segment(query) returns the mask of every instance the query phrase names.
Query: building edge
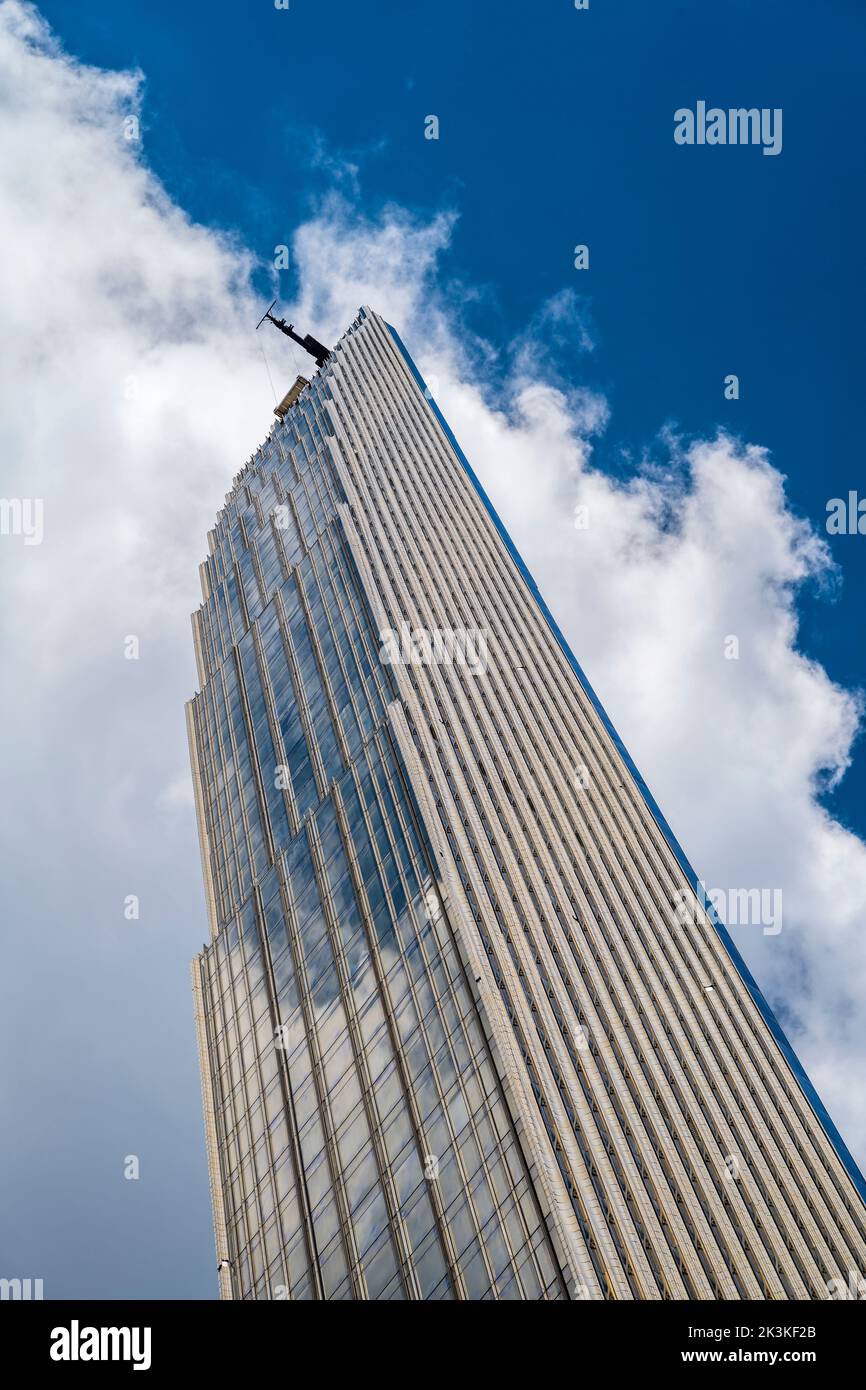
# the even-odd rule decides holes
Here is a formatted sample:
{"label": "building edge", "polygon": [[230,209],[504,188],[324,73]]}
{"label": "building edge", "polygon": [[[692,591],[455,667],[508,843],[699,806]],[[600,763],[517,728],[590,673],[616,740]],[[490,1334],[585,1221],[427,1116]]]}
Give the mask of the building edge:
{"label": "building edge", "polygon": [[233,1301],[232,1273],[229,1253],[222,1181],[220,1171],[215,1106],[207,1034],[207,1022],[204,1008],[202,978],[203,956],[198,954],[191,963],[191,979],[201,1079],[202,1102],[215,1248],[218,1274],[220,1300]]}
{"label": "building edge", "polygon": [[[424,396],[457,459],[465,471],[481,502],[562,651],[637,785],[651,813],[699,901],[704,902],[700,881],[619,734],[579,664],[567,640],[546,603],[532,575],[521,556],[396,329],[383,320],[408,370]],[[774,1013],[712,905],[708,903],[704,909],[721,942],[838,1157],[861,1200],[866,1204],[866,1180],[840,1134]],[[362,316],[372,311],[364,307]]]}

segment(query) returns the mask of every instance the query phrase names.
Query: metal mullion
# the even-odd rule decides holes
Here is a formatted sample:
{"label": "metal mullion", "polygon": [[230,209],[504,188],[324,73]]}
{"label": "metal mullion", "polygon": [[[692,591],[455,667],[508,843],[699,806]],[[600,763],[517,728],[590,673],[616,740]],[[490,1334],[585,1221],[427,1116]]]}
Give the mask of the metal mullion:
{"label": "metal mullion", "polygon": [[[350,1211],[336,1141],[336,1131],[330,1109],[330,1103],[320,1044],[306,978],[306,969],[299,937],[299,930],[292,900],[291,907],[291,918],[287,918],[287,927],[291,919],[292,948],[296,966],[296,976],[305,1025],[305,1036],[311,1055],[313,1081],[318,1099],[318,1111],[325,1137],[325,1152],[337,1206],[350,1275],[357,1297],[365,1298],[366,1288],[350,1217]],[[307,848],[314,871],[317,889],[324,909],[326,895],[323,889],[323,883],[316,871],[316,861],[313,854],[314,835],[311,821],[306,830]],[[327,935],[333,951],[328,923]]]}
{"label": "metal mullion", "polygon": [[[289,557],[284,537],[285,528],[277,525],[275,515],[271,512],[270,519],[276,542],[276,548],[281,572],[283,576],[283,582],[290,580],[293,574],[293,567]],[[286,508],[291,514],[294,523],[295,514],[291,504],[291,493],[287,490],[278,504]],[[274,598],[279,591],[280,584],[275,590]]]}
{"label": "metal mullion", "polygon": [[277,603],[277,614],[285,649],[286,659],[295,693],[298,710],[309,751],[320,801],[326,798],[328,791],[328,782],[309,707],[306,691],[300,676],[300,670],[292,639],[290,625],[286,614],[281,590],[274,595]]}
{"label": "metal mullion", "polygon": [[[372,1100],[374,1088],[353,997],[348,969],[338,931],[338,926],[317,831],[311,822],[312,857],[322,889],[321,893],[329,939],[340,981],[341,997],[346,1013],[354,1066],[361,1083],[362,1103],[370,1132],[382,1191],[389,1214],[389,1226],[394,1235],[400,1256],[400,1272],[406,1292],[417,1297],[418,1289],[411,1261],[411,1249],[402,1221],[384,1142],[382,1126]],[[354,1244],[354,1232],[347,1202],[347,1223]],[[333,1144],[335,1156],[339,1162],[339,1148],[334,1134]],[[342,839],[342,828],[338,817],[336,822]],[[356,1255],[360,1272],[360,1257],[356,1247]]]}
{"label": "metal mullion", "polygon": [[[470,1179],[459,1147],[458,1140],[445,1100],[445,1094],[435,1060],[436,1054],[430,1045],[429,1038],[423,1017],[415,1001],[411,976],[409,982],[419,1022],[419,1029],[425,1041],[431,1070],[444,1121],[450,1137],[450,1144],[458,1171],[461,1176],[465,1201],[472,1214],[477,1241],[491,1288],[495,1288],[495,1278],[482,1235],[482,1225],[470,1191]],[[473,1116],[467,1103],[468,1127],[477,1146],[480,1158],[480,1169],[487,1180],[487,1160],[482,1146],[478,1140],[478,1133]],[[459,1072],[455,1065],[455,1081],[460,1092],[465,1096]],[[444,1047],[450,1048],[450,1038],[446,1029]],[[434,990],[435,1005],[439,1002]],[[494,1197],[494,1210],[497,1205]]]}
{"label": "metal mullion", "polygon": [[262,607],[262,612],[268,606],[267,589],[259,557],[259,539],[261,532],[265,530],[267,523],[266,519],[261,521],[259,529],[256,536],[252,538],[248,551],[255,579],[259,592],[259,597]]}
{"label": "metal mullion", "polygon": [[[660,1222],[670,1191],[662,1173],[660,1188],[656,1182],[646,1184],[649,1209],[645,1209],[640,1188],[636,1186],[633,1156],[624,1141],[623,1125],[617,1113],[614,1124],[604,1112],[604,1102],[598,1086],[607,1091],[603,1067],[595,1058],[592,1067],[583,1064],[585,1083],[600,1114],[608,1137],[604,1137],[599,1121],[593,1118],[593,1126],[605,1151],[610,1143],[614,1147],[615,1161],[605,1152],[606,1161],[610,1164],[615,1187],[613,1207],[619,1205],[621,1184],[631,1191],[646,1233],[658,1226],[655,1248],[664,1251],[661,1274],[653,1271],[653,1279],[665,1281],[671,1278],[673,1265],[665,1270],[664,1265],[675,1258],[658,1241],[659,1235],[664,1240]],[[557,989],[558,1006],[566,1018],[575,1007],[569,992],[569,981],[550,939],[550,929],[543,926],[541,914],[545,904],[538,860],[525,863],[521,870],[517,863],[518,850],[512,838],[500,835],[493,851],[510,869],[512,889],[521,901],[527,920],[533,924],[532,949],[541,959],[535,962],[535,971],[544,973],[552,989]],[[470,736],[461,729],[457,736],[469,769],[461,778],[469,786],[474,786],[479,798],[484,799],[501,822],[503,833],[509,822],[518,839],[522,836],[527,845],[523,852],[529,859],[529,851],[539,847],[515,820],[514,813],[507,815],[494,797],[489,782],[468,781],[479,761],[465,745]],[[459,693],[449,692],[452,706],[469,714],[469,723],[481,731],[484,727],[483,717],[461,686]],[[644,1237],[636,1230],[623,1243],[644,1247]],[[527,886],[531,882],[539,894],[539,907],[532,905]],[[465,810],[471,820],[480,819],[480,813],[473,805]],[[567,1064],[577,1072],[577,1063],[569,1053]],[[684,1227],[678,1237],[690,1243]],[[486,850],[483,838],[477,835],[480,848]],[[445,673],[438,673],[448,686]],[[584,1083],[578,1078],[578,1083],[583,1091]]]}
{"label": "metal mullion", "polygon": [[[288,770],[288,766],[285,760],[287,755],[283,742],[269,670],[265,657],[263,643],[260,631],[257,626],[252,629],[254,646],[274,752],[284,760],[278,765]],[[279,789],[282,793],[291,834],[294,839],[301,829],[301,822],[290,774],[282,780],[289,783]]]}
{"label": "metal mullion", "polygon": [[[523,1033],[531,1021],[524,1018],[523,1006],[506,995],[501,1023],[504,1034],[502,1047],[516,1049],[521,1078],[525,1081],[526,1091],[521,1097],[530,1109],[531,1140],[540,1146],[541,1157],[536,1157],[531,1146],[526,1162],[529,1169],[549,1155],[557,1167],[556,1180],[563,1185],[562,1200],[567,1203],[582,1243],[577,1252],[582,1273],[586,1260],[599,1287],[615,1288],[613,1270],[619,1267],[619,1257],[613,1249],[608,1249],[606,1234],[597,1232],[579,1184],[565,1158],[564,1145],[560,1142],[553,1111],[562,1107],[548,1105],[545,1119],[542,1115],[534,1089],[540,1087],[531,1042]],[[486,928],[489,950],[481,927],[481,900],[475,891],[482,888],[473,864],[464,857],[465,873],[459,873],[453,861],[453,851],[442,829],[442,811],[438,804],[451,795],[447,783],[443,792],[441,768],[436,760],[430,761],[425,728],[416,729],[415,734],[420,747],[413,741],[407,718],[405,731],[422,780],[415,789],[423,798],[431,819],[425,821],[432,844],[443,845],[438,854],[446,863],[438,865],[429,851],[428,867],[438,893],[441,875],[450,876],[448,866],[453,864],[453,890],[458,904],[464,903],[473,920],[467,928],[478,940],[478,959],[473,959],[465,941],[455,932],[455,938],[461,950],[461,959],[466,976],[470,961],[475,975],[494,950],[490,923]],[[563,1237],[564,1247],[561,1258],[570,1260],[567,1234],[554,1222],[554,1230]],[[496,1030],[479,1008],[481,1023],[487,1022],[489,1044],[491,1031],[495,1037]],[[500,994],[505,987],[506,976],[497,966]],[[517,1120],[506,1100],[506,1105],[516,1129],[520,1111]],[[429,786],[423,772],[425,766],[433,781]],[[505,1078],[500,1074],[500,1085],[504,1086]],[[538,1129],[532,1122],[537,1115]],[[595,1250],[588,1248],[592,1239]]]}
{"label": "metal mullion", "polygon": [[[256,1142],[253,1136],[250,1115],[254,1104],[260,1103],[264,1128],[262,1138],[264,1142],[269,1179],[273,1184],[273,1153],[264,1103],[264,1088],[261,1072],[261,1054],[256,1036],[256,1025],[252,1008],[252,996],[246,962],[244,960],[243,975],[246,992],[244,1003],[248,1006],[250,1017],[250,1031],[254,1041],[254,1056],[253,1071],[257,1085],[257,1094],[254,1102],[250,1103],[248,1092],[249,1082],[246,1071],[242,1073],[242,1083],[244,1090],[244,1117],[250,1128],[250,1160],[253,1176],[251,1192],[247,1196],[253,1196],[257,1218],[257,1229],[262,1249],[262,1261],[265,1266],[265,1277],[269,1287],[264,1250],[264,1235],[265,1223],[261,1204],[262,1180],[255,1171],[255,1156]],[[253,893],[257,933],[261,950],[263,937],[258,888],[254,884]],[[266,990],[269,984],[266,959],[264,955]],[[247,1201],[244,1205],[244,1218],[248,1230]],[[268,992],[269,1013],[271,996]],[[273,1209],[277,1212],[276,1198]],[[239,1038],[239,1051],[243,1054]]]}
{"label": "metal mullion", "polygon": [[[249,1197],[253,1197],[257,1215],[260,1219],[254,1156],[254,1144],[250,1122],[251,1107],[247,1091],[247,1082],[243,1061],[242,1041],[237,1021],[241,1005],[250,1001],[246,978],[246,966],[245,961],[238,980],[229,977],[227,988],[230,999],[235,1033],[237,1037],[236,1049],[238,1070],[240,1074],[238,1083],[232,1087],[231,1098],[232,1111],[235,1117],[235,1128],[239,1135],[242,1129],[249,1140],[249,1147],[246,1159],[242,1156],[240,1143],[236,1141],[238,1150],[237,1181],[242,1194],[242,1201],[234,1209],[233,1229],[236,1258],[239,1263],[241,1250],[250,1248],[252,1241],[247,1209]],[[251,1174],[249,1187],[244,1178],[244,1162],[249,1163]],[[242,999],[238,981],[243,977],[245,996]],[[252,1275],[251,1261],[248,1256],[251,1275],[250,1287],[253,1292],[255,1285]],[[242,1243],[238,1238],[239,1234],[244,1236]],[[252,1025],[252,1010],[249,1017]],[[236,1096],[241,1097],[239,1105]]]}
{"label": "metal mullion", "polygon": [[[218,845],[224,850],[224,830],[213,750],[215,745],[219,749],[218,731],[213,729],[208,712],[208,702],[203,690],[188,706],[192,711],[194,754],[193,774],[197,765],[199,783],[201,787],[201,815],[207,842],[207,851],[209,862],[207,869],[217,931],[222,927],[222,906],[219,901],[220,892],[215,862]],[[215,833],[211,836],[211,827]]]}
{"label": "metal mullion", "polygon": [[[318,587],[340,669],[358,727],[359,733],[363,736],[363,722],[361,718],[360,703],[349,677],[344,656],[339,642],[332,610],[336,607],[345,632],[350,635],[350,625],[346,620],[343,606],[336,588],[332,582],[333,602],[329,603],[326,598],[320,575],[316,573]],[[344,761],[348,767],[351,761],[351,755],[340,724],[338,714],[334,713],[334,718],[341,744],[341,752],[345,745]],[[323,555],[321,559],[322,568],[327,570],[327,564]],[[360,625],[351,614],[356,630]],[[336,562],[332,547],[331,558]],[[337,703],[334,699],[334,711]],[[315,558],[313,564],[315,569]]]}
{"label": "metal mullion", "polygon": [[[225,916],[224,920],[237,913],[242,905],[240,897],[240,857],[237,819],[231,815],[231,795],[227,788],[226,793],[229,837],[227,842],[231,845],[233,861],[230,874],[227,855],[225,876],[229,900],[229,911]],[[231,760],[235,770],[235,783],[237,787],[241,832],[249,840],[244,802],[241,785],[240,764],[234,736],[234,728],[231,716],[231,705],[224,675],[225,661],[216,674],[222,703],[225,709],[230,745]],[[220,734],[215,699],[216,740],[224,769],[227,763],[225,744]],[[233,656],[230,651],[227,661]],[[227,840],[223,840],[224,848]]]}
{"label": "metal mullion", "polygon": [[[346,632],[368,708],[372,718],[377,700],[383,707],[387,704],[390,692],[387,687],[387,681],[382,676],[382,685],[378,684],[374,673],[377,668],[376,653],[369,649],[368,640],[371,632],[376,633],[375,617],[364,595],[363,586],[346,539],[345,532],[341,525],[341,537],[340,556],[349,574],[341,574],[341,579],[346,591],[346,604],[335,587],[336,600],[344,613],[348,607],[351,623],[346,622]],[[355,648],[357,644],[368,658],[371,672],[369,677],[364,676]],[[347,681],[357,714],[359,707],[359,699],[352,687],[351,681]],[[359,729],[363,732],[363,720],[359,719]]]}
{"label": "metal mullion", "polygon": [[[211,1061],[215,1056],[215,1040],[212,1022],[213,997],[210,980],[200,957],[196,967],[199,972],[199,991],[201,999],[201,1020],[205,1031],[203,1059],[208,1069],[210,1087],[219,1097],[220,1105],[213,1104],[214,1119],[224,1111],[226,1097],[219,1070],[215,1072]],[[234,1229],[234,1218],[228,1222],[225,1218],[226,1206],[234,1216],[229,1180],[224,1155],[224,1142],[220,1142],[220,1129],[215,1125],[215,1142],[214,1147],[220,1191],[220,1209],[222,1216],[223,1230],[229,1249],[229,1284],[231,1296],[235,1297],[235,1271],[238,1258],[238,1250]]]}
{"label": "metal mullion", "polygon": [[[250,761],[259,802],[260,817],[264,830],[269,860],[272,866],[276,860],[277,852],[262,780],[258,749],[240,653],[236,648],[235,653],[238,684],[247,731]],[[257,881],[256,876],[255,857],[252,851],[252,838],[247,824],[248,847],[250,851],[251,883],[254,888]],[[252,638],[253,659],[256,660],[257,652],[255,637]],[[240,797],[242,811],[244,811],[243,796]],[[261,684],[261,671],[258,672]],[[252,626],[247,630],[252,632]]]}
{"label": "metal mullion", "polygon": [[[309,1193],[300,1142],[291,1076],[285,1047],[278,1047],[278,1072],[281,1082],[297,1190],[308,1260],[313,1286],[320,1301],[325,1298]],[[294,909],[281,861],[278,861],[279,890],[288,944],[305,1021],[305,1036],[309,1044],[309,1024],[305,1007],[306,995],[304,977],[301,971],[300,950],[297,942]],[[257,921],[266,961],[274,1045],[284,1023],[280,1014],[269,941],[263,926],[263,916],[257,911]],[[261,890],[255,889],[259,898]]]}
{"label": "metal mullion", "polygon": [[[389,1035],[410,1117],[416,1149],[423,1170],[427,1156],[422,1142],[423,1128],[416,1098],[410,1079],[400,1037],[395,1024],[385,972],[372,924],[372,918],[349,827],[340,787],[336,785],[333,791],[333,800],[338,823],[347,851],[347,859],[362,917],[366,937]],[[434,1186],[428,1184],[428,1191],[445,1260],[455,1293],[459,1298],[466,1299],[467,1295],[439,1195]],[[365,824],[380,881],[384,883],[375,839],[360,789],[357,768],[352,766],[354,788]],[[411,1274],[414,1280],[414,1251]],[[408,985],[412,989],[411,977]]]}
{"label": "metal mullion", "polygon": [[[297,586],[301,610],[304,617],[310,638],[310,644],[319,674],[327,708],[334,728],[343,764],[347,768],[351,760],[349,749],[340,719],[327,668],[316,627],[312,620],[309,602],[302,578],[300,575]],[[319,596],[327,619],[327,608],[319,588]],[[315,558],[310,555],[314,576],[318,579],[315,568]],[[332,641],[335,635],[331,632]],[[334,639],[335,649],[337,645]]]}
{"label": "metal mullion", "polygon": [[239,559],[233,559],[231,572],[235,582],[235,587],[241,612],[242,626],[240,633],[234,633],[235,617],[232,612],[229,600],[226,593],[226,610],[230,631],[231,639],[226,657],[230,657],[232,652],[237,646],[251,626],[251,620],[247,606],[243,583],[240,571]]}

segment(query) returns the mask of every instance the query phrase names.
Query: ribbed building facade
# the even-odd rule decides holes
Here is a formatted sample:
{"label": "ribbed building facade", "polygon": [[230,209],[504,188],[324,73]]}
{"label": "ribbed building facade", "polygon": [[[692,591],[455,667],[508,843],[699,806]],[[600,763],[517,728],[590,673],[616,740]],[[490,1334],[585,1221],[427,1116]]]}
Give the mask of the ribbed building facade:
{"label": "ribbed building facade", "polygon": [[610,725],[393,328],[365,309],[234,481],[201,568],[204,602],[193,621],[201,691],[187,708],[211,940],[192,964],[221,1295],[242,1299],[822,1299],[853,1271],[866,1273],[866,1219],[862,1179],[722,927],[702,908],[691,869]]}

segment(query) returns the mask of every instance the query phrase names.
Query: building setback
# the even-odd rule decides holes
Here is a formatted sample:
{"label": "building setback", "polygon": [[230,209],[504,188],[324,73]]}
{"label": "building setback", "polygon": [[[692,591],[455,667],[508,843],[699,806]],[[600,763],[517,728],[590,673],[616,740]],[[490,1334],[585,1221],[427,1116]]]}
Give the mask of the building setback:
{"label": "building setback", "polygon": [[267,441],[234,480],[201,569],[204,602],[192,620],[201,690],[187,710],[211,940],[192,965],[221,1296],[245,1299],[822,1299],[866,1266],[864,1182],[722,926],[705,913],[693,873],[595,697],[396,333],[376,313],[364,308],[313,378],[286,396]]}

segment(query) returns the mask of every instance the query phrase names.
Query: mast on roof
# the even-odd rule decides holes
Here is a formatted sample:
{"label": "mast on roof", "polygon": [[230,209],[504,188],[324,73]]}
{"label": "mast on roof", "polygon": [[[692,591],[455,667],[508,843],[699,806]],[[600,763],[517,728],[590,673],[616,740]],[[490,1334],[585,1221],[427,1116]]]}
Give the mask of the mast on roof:
{"label": "mast on roof", "polygon": [[256,326],[256,331],[266,319],[283,333],[294,341],[315,358],[318,367],[322,367],[331,355],[329,350],[315,338],[308,334],[302,337],[295,332],[292,324],[287,324],[285,320],[276,318],[272,315],[271,311],[277,300],[274,300]]}

